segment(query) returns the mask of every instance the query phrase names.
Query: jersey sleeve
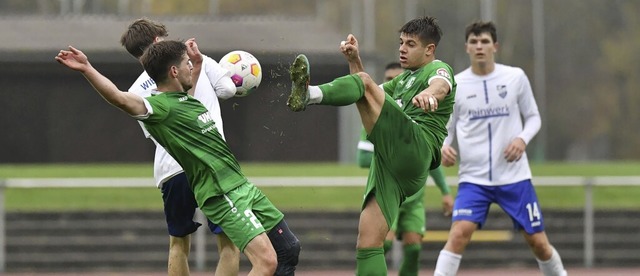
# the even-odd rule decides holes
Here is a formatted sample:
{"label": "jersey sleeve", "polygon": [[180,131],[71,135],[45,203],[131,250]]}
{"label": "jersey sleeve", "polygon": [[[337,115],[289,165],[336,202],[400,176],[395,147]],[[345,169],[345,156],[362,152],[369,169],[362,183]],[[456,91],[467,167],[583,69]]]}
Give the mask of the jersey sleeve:
{"label": "jersey sleeve", "polygon": [[207,56],[203,54],[204,62],[204,70],[207,77],[211,85],[214,89],[217,97],[223,99],[227,99],[236,95],[235,86],[230,78],[230,72],[226,69],[219,65],[219,63]]}
{"label": "jersey sleeve", "polygon": [[526,144],[537,134],[541,127],[541,119],[537,105],[528,79],[525,73],[520,69],[520,76],[519,80],[520,86],[518,97],[518,105],[520,108],[520,112],[524,120],[523,131],[517,136],[523,139]]}
{"label": "jersey sleeve", "polygon": [[168,105],[165,97],[159,96],[151,96],[142,99],[147,109],[147,114],[134,117],[138,120],[147,123],[155,123],[159,122],[163,120],[168,116],[170,109],[169,105]]}
{"label": "jersey sleeve", "polygon": [[394,91],[397,84],[399,78],[395,77],[397,78],[395,78],[380,85],[380,86],[384,91],[385,93],[389,95],[393,95],[393,91]]}
{"label": "jersey sleeve", "polygon": [[449,91],[451,91],[453,87],[454,80],[453,79],[453,72],[452,68],[445,63],[443,62],[439,62],[438,66],[436,67],[428,77],[427,83],[429,84],[435,79],[439,78],[444,80],[448,83],[449,87]]}
{"label": "jersey sleeve", "polygon": [[[141,73],[141,74],[131,86],[128,90],[128,92],[135,94],[144,98],[149,96],[153,93],[151,91],[156,88],[155,82],[151,79],[146,72]],[[151,138],[150,133],[146,129],[141,121],[138,121],[144,136],[147,138]]]}

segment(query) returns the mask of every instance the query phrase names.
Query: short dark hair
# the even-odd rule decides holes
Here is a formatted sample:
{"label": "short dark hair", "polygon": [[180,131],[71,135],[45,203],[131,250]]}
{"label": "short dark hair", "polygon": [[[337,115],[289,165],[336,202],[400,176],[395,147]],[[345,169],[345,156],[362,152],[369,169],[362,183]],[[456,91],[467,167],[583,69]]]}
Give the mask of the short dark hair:
{"label": "short dark hair", "polygon": [[412,35],[417,35],[421,42],[425,45],[432,43],[437,46],[443,34],[439,26],[435,17],[425,16],[423,17],[417,18],[410,21],[403,25],[399,31],[401,33]]}
{"label": "short dark hair", "polygon": [[465,30],[465,41],[468,41],[467,40],[471,34],[473,34],[477,36],[483,33],[489,33],[492,38],[494,44],[498,41],[497,36],[497,32],[496,27],[494,23],[490,21],[477,21],[468,25]]}
{"label": "short dark hair", "polygon": [[187,50],[186,46],[183,42],[177,41],[170,40],[166,41],[162,41],[152,44],[146,49],[141,57],[141,62],[148,75],[157,83],[161,83],[166,80],[171,66],[178,66]]}
{"label": "short dark hair", "polygon": [[142,18],[134,21],[121,36],[120,42],[133,57],[140,58],[145,50],[149,45],[153,44],[156,37],[167,37],[168,33],[165,25],[146,18]]}
{"label": "short dark hair", "polygon": [[386,70],[395,69],[402,69],[401,64],[398,62],[392,62],[388,63],[385,67],[385,72]]}

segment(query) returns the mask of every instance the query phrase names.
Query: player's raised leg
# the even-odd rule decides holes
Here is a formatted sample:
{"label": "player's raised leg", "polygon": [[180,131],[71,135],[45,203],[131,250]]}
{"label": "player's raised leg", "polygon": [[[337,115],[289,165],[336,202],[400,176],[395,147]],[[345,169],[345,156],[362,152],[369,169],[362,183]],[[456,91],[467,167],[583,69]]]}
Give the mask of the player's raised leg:
{"label": "player's raised leg", "polygon": [[337,78],[331,82],[315,86],[309,85],[310,81],[310,65],[306,55],[300,54],[296,58],[290,67],[290,75],[292,82],[291,94],[289,96],[287,104],[291,110],[296,112],[305,110],[307,106],[314,104],[336,106],[343,106],[356,103],[362,119],[365,130],[369,133],[376,121],[379,115],[385,100],[385,93],[373,80],[367,73],[361,72]]}

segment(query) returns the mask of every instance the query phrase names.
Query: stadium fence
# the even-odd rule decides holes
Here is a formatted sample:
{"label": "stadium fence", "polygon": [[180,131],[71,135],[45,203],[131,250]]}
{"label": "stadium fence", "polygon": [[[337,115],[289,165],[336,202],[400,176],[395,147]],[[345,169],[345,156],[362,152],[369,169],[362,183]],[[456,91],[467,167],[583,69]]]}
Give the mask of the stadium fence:
{"label": "stadium fence", "polygon": [[[0,180],[0,272],[5,272],[6,266],[6,246],[4,190],[8,188],[69,188],[106,187],[128,187],[132,188],[151,187],[150,183],[154,183],[153,178],[9,178]],[[640,185],[640,176],[598,176],[594,177],[576,176],[537,176],[532,179],[536,186],[576,186],[583,187],[585,197],[583,210],[584,214],[584,264],[585,268],[592,268],[594,261],[594,219],[593,186],[635,186]],[[312,187],[337,187],[362,186],[366,181],[366,177],[250,177],[250,181],[259,187],[289,187],[293,186]],[[194,240],[194,250],[196,269],[200,271],[204,270],[205,262],[204,231],[197,231]],[[458,177],[447,177],[447,182],[455,186],[458,182]],[[393,262],[398,263],[399,254],[392,254]],[[204,221],[202,213],[198,212],[199,220]],[[433,180],[429,178],[428,185],[434,185]]]}

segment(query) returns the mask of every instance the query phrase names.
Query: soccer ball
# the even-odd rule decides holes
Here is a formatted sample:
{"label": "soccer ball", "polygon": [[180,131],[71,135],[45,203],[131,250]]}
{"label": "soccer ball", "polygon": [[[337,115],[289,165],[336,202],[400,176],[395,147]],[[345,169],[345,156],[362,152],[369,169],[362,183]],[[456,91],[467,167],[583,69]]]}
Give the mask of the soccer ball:
{"label": "soccer ball", "polygon": [[235,50],[230,52],[221,58],[219,64],[224,68],[230,71],[232,80],[237,88],[235,97],[243,97],[248,95],[254,91],[258,87],[261,82],[262,76],[262,69],[258,60],[251,54],[247,52],[239,50]]}

